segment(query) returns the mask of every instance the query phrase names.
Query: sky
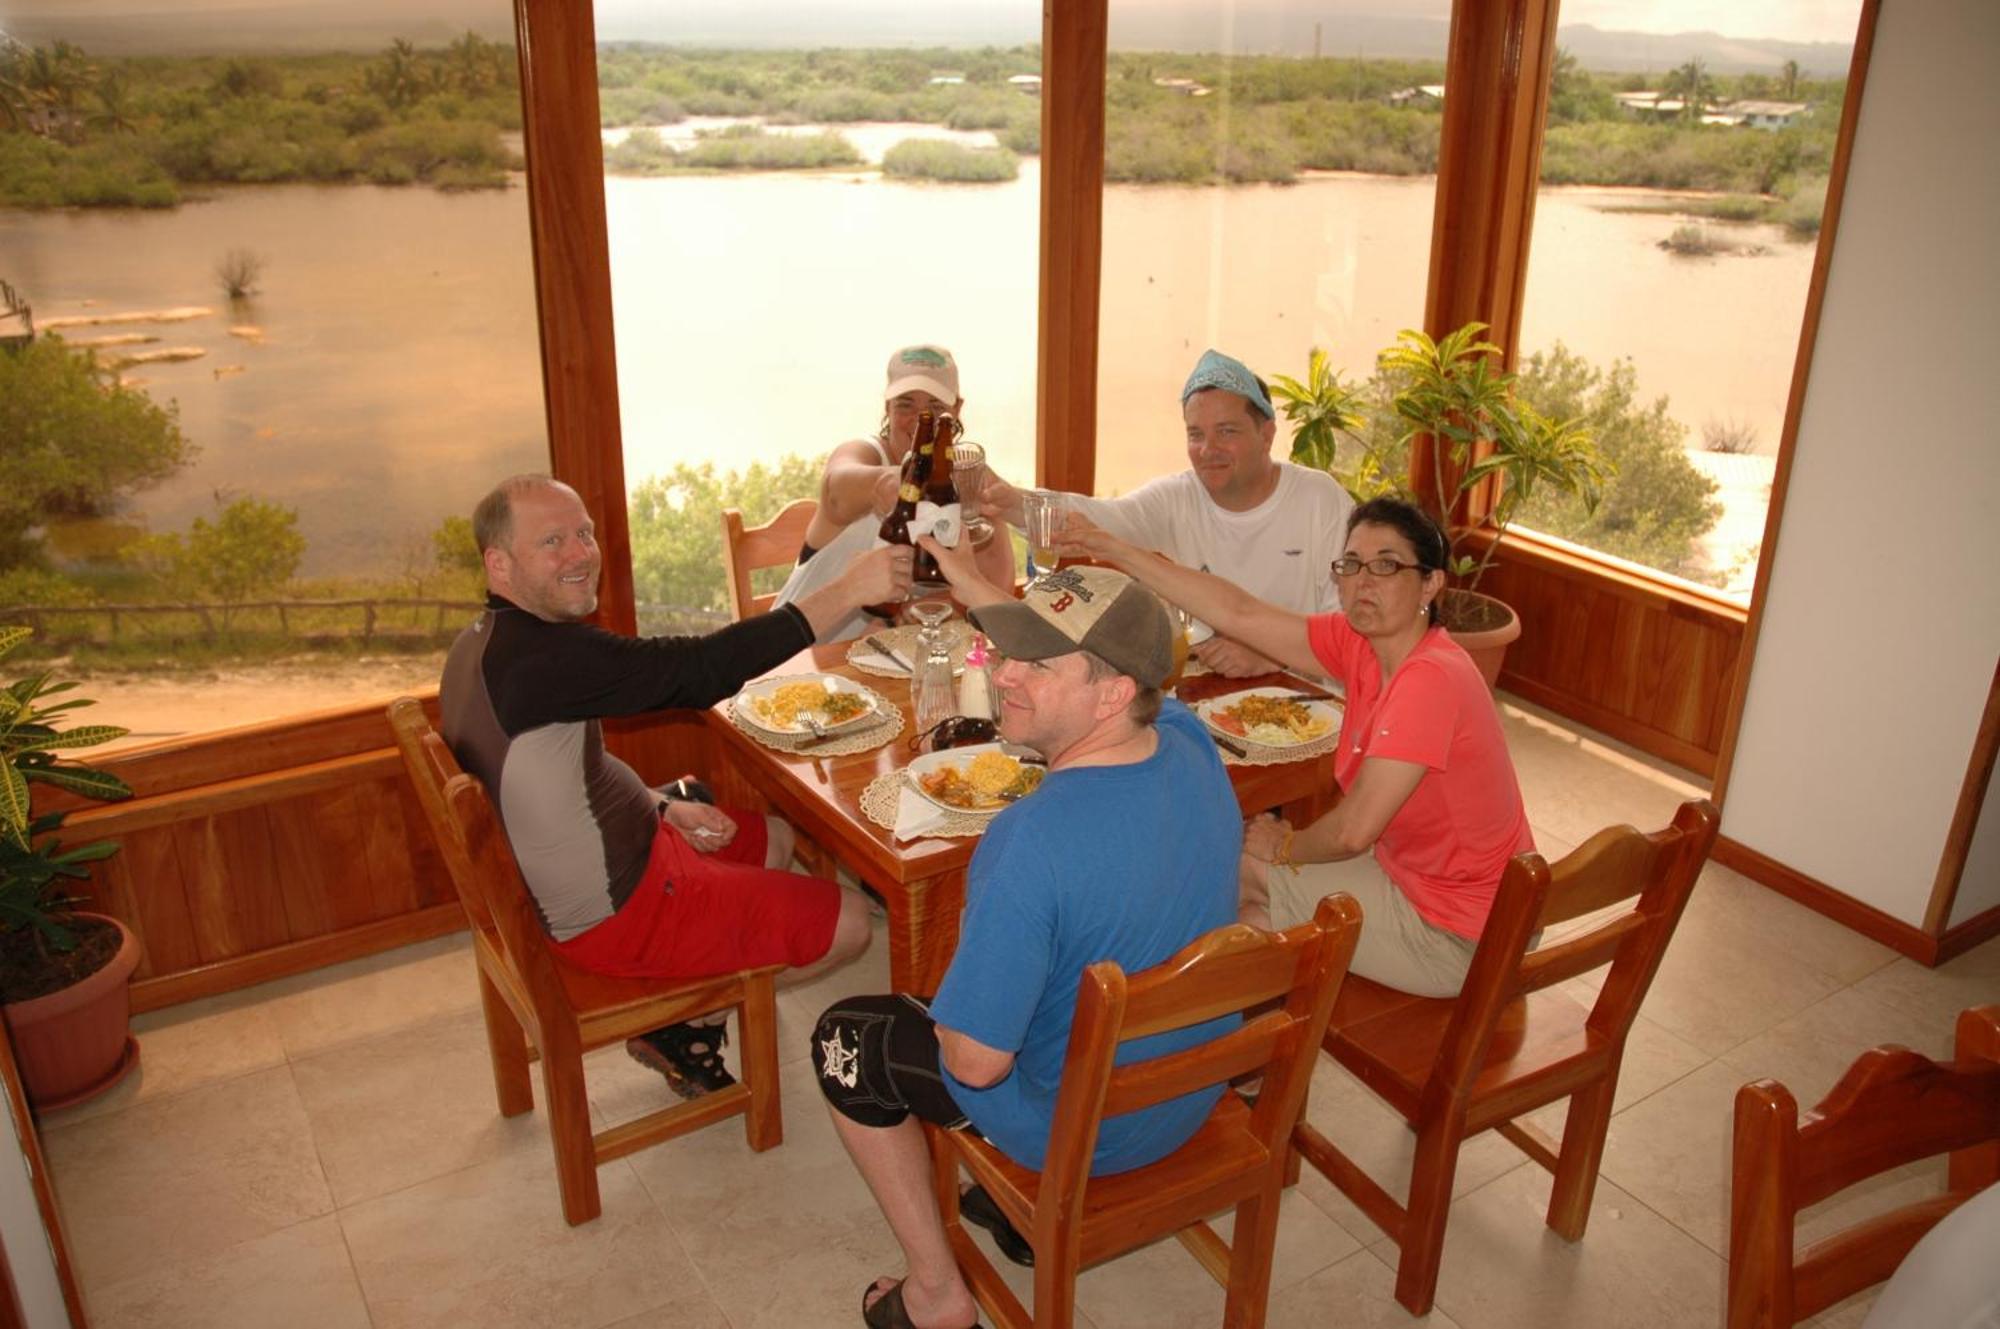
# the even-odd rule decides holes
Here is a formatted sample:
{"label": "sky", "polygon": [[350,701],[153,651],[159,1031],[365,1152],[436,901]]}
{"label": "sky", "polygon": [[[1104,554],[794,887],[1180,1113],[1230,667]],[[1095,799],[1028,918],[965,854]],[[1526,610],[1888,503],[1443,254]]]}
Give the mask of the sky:
{"label": "sky", "polygon": [[1851,43],[1856,33],[1860,0],[1700,0],[1561,0],[1560,23],[1585,24],[1601,29],[1664,33],[1711,31],[1735,37]]}

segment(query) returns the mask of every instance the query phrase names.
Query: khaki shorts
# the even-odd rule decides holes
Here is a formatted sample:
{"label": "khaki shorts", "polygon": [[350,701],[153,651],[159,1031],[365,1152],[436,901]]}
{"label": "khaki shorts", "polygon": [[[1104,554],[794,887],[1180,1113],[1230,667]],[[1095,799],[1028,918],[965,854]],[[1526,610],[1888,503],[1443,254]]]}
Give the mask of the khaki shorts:
{"label": "khaki shorts", "polygon": [[1362,930],[1349,972],[1398,990],[1429,997],[1453,997],[1461,990],[1477,944],[1425,921],[1401,889],[1391,881],[1371,853],[1338,862],[1268,867],[1269,910],[1273,927],[1281,930],[1311,919],[1321,898],[1340,891],[1352,895],[1362,907]]}

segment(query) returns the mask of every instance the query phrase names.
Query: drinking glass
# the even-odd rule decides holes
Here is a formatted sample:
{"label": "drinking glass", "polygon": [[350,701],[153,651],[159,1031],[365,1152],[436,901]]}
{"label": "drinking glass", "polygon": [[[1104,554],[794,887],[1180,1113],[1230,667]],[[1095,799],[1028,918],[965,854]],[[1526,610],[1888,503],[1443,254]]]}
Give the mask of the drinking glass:
{"label": "drinking glass", "polygon": [[928,733],[944,720],[956,714],[956,692],[948,641],[942,625],[952,616],[951,604],[941,601],[920,601],[910,606],[910,615],[919,625],[917,648],[917,673],[912,682],[913,707],[916,731],[920,735]]}
{"label": "drinking glass", "polygon": [[[987,481],[987,459],[983,446],[975,442],[958,442],[951,448],[954,479],[963,505],[979,504]],[[981,513],[967,515],[964,520],[964,531],[976,547],[982,547],[992,538],[994,527],[991,521]]]}
{"label": "drinking glass", "polygon": [[1054,548],[1056,532],[1060,529],[1065,511],[1061,494],[1045,491],[1034,491],[1023,495],[1023,532],[1029,544],[1031,565],[1038,566],[1041,571],[1053,571],[1059,561]]}
{"label": "drinking glass", "polygon": [[1190,650],[1190,616],[1182,606],[1168,604],[1173,634],[1171,645],[1171,672],[1163,684],[1164,690],[1174,693],[1183,677]]}

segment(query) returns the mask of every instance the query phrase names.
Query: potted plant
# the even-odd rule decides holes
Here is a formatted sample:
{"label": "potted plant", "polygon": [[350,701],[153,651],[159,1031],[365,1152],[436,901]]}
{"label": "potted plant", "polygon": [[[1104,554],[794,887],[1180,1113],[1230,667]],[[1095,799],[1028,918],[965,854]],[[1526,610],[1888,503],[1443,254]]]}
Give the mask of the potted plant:
{"label": "potted plant", "polygon": [[[117,776],[59,758],[59,753],[103,743],[128,732],[117,726],[62,726],[68,714],[94,703],[81,697],[50,701],[78,686],[42,672],[22,678],[0,691],[0,1000],[27,1096],[37,1108],[67,1106],[108,1089],[137,1062],[137,1047],[129,1032],[129,978],[140,959],[135,935],[112,917],[76,912],[72,883],[88,878],[87,865],[108,858],[119,846],[110,840],[69,847],[56,837],[65,812],[34,813],[34,787],[45,784],[98,800],[129,798],[132,790]],[[0,627],[0,656],[5,656],[31,634],[26,627]]]}
{"label": "potted plant", "polygon": [[[1520,634],[1518,618],[1509,606],[1476,590],[1521,504],[1544,484],[1576,496],[1594,510],[1613,467],[1581,420],[1553,420],[1517,397],[1515,376],[1497,369],[1499,347],[1480,338],[1487,326],[1474,321],[1436,341],[1408,328],[1378,356],[1376,416],[1368,419],[1368,390],[1343,383],[1317,347],[1310,354],[1305,382],[1274,374],[1271,391],[1294,427],[1292,460],[1330,471],[1358,501],[1389,494],[1422,504],[1448,536],[1447,570],[1456,583],[1439,598],[1440,620],[1477,661],[1490,687],[1496,680],[1505,646]],[[1432,438],[1430,483],[1418,491],[1410,483],[1409,451],[1420,435]],[[1343,438],[1354,443],[1355,463],[1343,470],[1335,464]]]}

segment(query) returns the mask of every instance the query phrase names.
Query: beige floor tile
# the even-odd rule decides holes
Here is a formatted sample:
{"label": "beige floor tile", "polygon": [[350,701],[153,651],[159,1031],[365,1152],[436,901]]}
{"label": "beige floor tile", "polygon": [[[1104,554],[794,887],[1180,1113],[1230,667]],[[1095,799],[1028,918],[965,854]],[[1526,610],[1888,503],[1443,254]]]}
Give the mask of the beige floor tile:
{"label": "beige floor tile", "polygon": [[537,1150],[552,1156],[544,1113],[537,1111],[510,1118],[501,1117],[496,1104],[482,1018],[477,1011],[447,1017],[294,1061],[294,1075],[335,1201],[342,1207],[425,1181],[515,1150]]}
{"label": "beige floor tile", "polygon": [[1510,701],[1502,704],[1503,722],[1531,824],[1576,845],[1607,825],[1627,823],[1648,831],[1668,824],[1681,801],[1706,795],[1707,786],[1690,783],[1687,776],[1600,736],[1583,734],[1532,709]]}
{"label": "beige floor tile", "polygon": [[370,1321],[337,1219],[328,1214],[241,1244],[215,1255],[92,1289],[88,1306],[92,1325],[99,1329],[183,1329],[197,1324],[205,1329],[267,1329],[278,1324],[290,1329],[369,1329]]}
{"label": "beige floor tile", "polygon": [[[1617,1114],[1705,1065],[1710,1058],[1692,1045],[1641,1016],[1636,1016],[1628,1038],[1614,1098],[1612,1132],[1620,1130]],[[1530,1122],[1559,1140],[1569,1111],[1567,1098],[1547,1105],[1528,1115]]]}
{"label": "beige floor tile", "polygon": [[[1306,1117],[1339,1149],[1399,1202],[1407,1198],[1416,1137],[1401,1116],[1326,1056],[1321,1057],[1315,1071]],[[1507,1141],[1488,1131],[1470,1140],[1462,1147],[1454,1175],[1453,1195],[1464,1195],[1525,1162],[1525,1156]],[[1372,1244],[1383,1238],[1381,1229],[1309,1164],[1303,1167],[1299,1190],[1363,1244]]]}
{"label": "beige floor tile", "polygon": [[877,1276],[902,1273],[902,1257],[869,1192],[839,1144],[807,1061],[789,1063],[781,1072],[786,1130],[784,1145],[761,1154],[751,1152],[733,1120],[632,1155],[628,1161],[668,1219],[709,1289],[736,1329],[772,1329],[776,1326],[844,1324],[855,1316],[863,1291]]}
{"label": "beige floor tile", "polygon": [[169,1097],[45,1133],[44,1145],[81,1277],[91,1286],[105,1286],[183,1263],[211,1258],[234,1246],[331,1211],[334,1205],[313,1146],[310,1127],[288,1068],[277,1068]]}
{"label": "beige floor tile", "polygon": [[1678,931],[1708,941],[1721,936],[1779,941],[1788,957],[1839,983],[1853,983],[1895,961],[1898,953],[1719,864],[1709,863],[1703,870]]}
{"label": "beige floor tile", "polygon": [[1869,1000],[1891,1005],[1935,1026],[1951,1031],[1960,1011],[1971,1006],[2000,1003],[2000,938],[1995,938],[1933,970],[1903,957],[1867,976],[1856,985],[1857,993]]}
{"label": "beige floor tile", "polygon": [[1646,1018],[1714,1057],[1777,1025],[1844,985],[1787,948],[1779,938],[1718,926],[1705,926],[1700,918],[1683,917],[1641,1009]]}
{"label": "beige floor tile", "polygon": [[1710,1328],[1721,1320],[1724,1264],[1718,1256],[1615,1186],[1600,1180],[1588,1229],[1582,1240],[1571,1244],[1544,1226],[1547,1175],[1532,1165],[1518,1170],[1454,1203],[1443,1251],[1437,1306],[1467,1329],[1538,1329],[1542,1326],[1615,1326],[1619,1329]]}
{"label": "beige floor tile", "polygon": [[672,1304],[647,1310],[629,1318],[620,1320],[605,1329],[732,1329],[729,1318],[711,1302],[704,1300],[696,1305]]}
{"label": "beige floor tile", "polygon": [[274,1017],[259,997],[238,992],[134,1016],[131,1027],[139,1040],[141,1056],[138,1067],[108,1093],[74,1108],[44,1115],[48,1125],[66,1124],[284,1064],[285,1054]]}
{"label": "beige floor tile", "polygon": [[1810,1108],[1829,1092],[1857,1057],[1876,1045],[1897,1043],[1934,1058],[1950,1058],[1953,1035],[1950,1023],[1926,1019],[1883,1001],[1873,1000],[1856,987],[1839,990],[1753,1039],[1727,1052],[1724,1059],[1749,1079],[1774,1078],[1791,1091],[1803,1110]]}
{"label": "beige floor tile", "polygon": [[591,1222],[571,1228],[562,1218],[551,1157],[522,1151],[340,1211],[340,1218],[375,1329],[476,1324],[484,1329],[560,1325],[568,1329],[596,1329],[663,1306],[683,1307],[687,1321],[713,1320],[717,1309],[701,1292],[701,1282],[661,1214],[623,1159],[598,1169],[604,1212]]}
{"label": "beige floor tile", "polygon": [[1603,1183],[1614,1184],[1718,1254],[1727,1253],[1730,1142],[1734,1096],[1745,1076],[1727,1063],[1712,1062],[1616,1116],[1607,1142],[1593,1214],[1604,1207]]}
{"label": "beige floor tile", "polygon": [[1436,1307],[1423,1319],[1411,1315],[1394,1298],[1394,1269],[1371,1252],[1361,1250],[1306,1280],[1273,1294],[1266,1329],[1326,1329],[1337,1324],[1341,1329],[1393,1329],[1421,1325],[1426,1329],[1457,1329],[1457,1322]]}
{"label": "beige floor tile", "polygon": [[425,1023],[441,1016],[479,1008],[477,981],[468,933],[456,933],[379,955],[280,980],[265,986],[272,994],[269,1005],[289,1057],[300,1058],[344,1044]]}
{"label": "beige floor tile", "polygon": [[[1177,1240],[1168,1238],[1085,1272],[1078,1284],[1077,1302],[1101,1329],[1205,1329],[1223,1322],[1224,1291]],[[1358,1242],[1300,1192],[1290,1191],[1282,1198],[1271,1286],[1273,1294],[1300,1283],[1360,1250]],[[1227,1241],[1234,1232],[1233,1212],[1218,1217],[1215,1230]]]}

